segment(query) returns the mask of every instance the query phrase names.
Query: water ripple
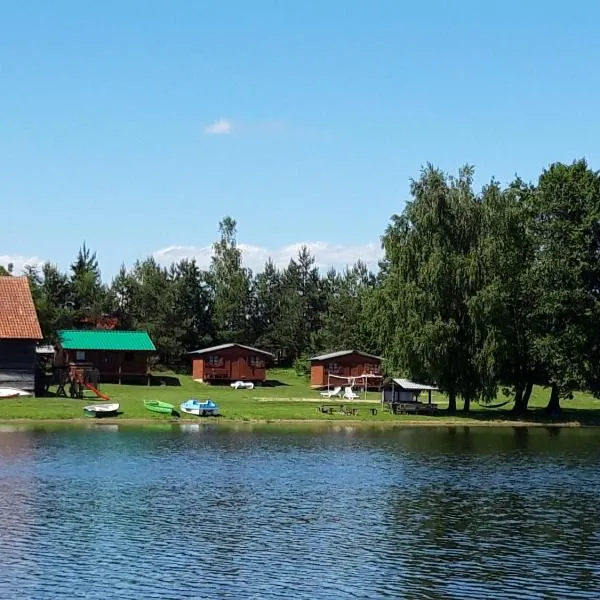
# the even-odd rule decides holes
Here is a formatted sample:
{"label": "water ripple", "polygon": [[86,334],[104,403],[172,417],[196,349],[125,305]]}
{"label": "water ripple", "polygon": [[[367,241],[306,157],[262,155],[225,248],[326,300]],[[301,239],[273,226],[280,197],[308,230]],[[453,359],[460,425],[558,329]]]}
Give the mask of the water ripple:
{"label": "water ripple", "polygon": [[401,598],[592,599],[600,596],[600,507],[600,467],[596,458],[599,434],[581,431],[542,431],[419,429],[381,432],[333,431],[322,432],[203,429],[191,431],[88,430],[0,432],[0,502],[4,509],[0,540],[0,596],[8,598],[119,598],[126,599],[257,598]]}

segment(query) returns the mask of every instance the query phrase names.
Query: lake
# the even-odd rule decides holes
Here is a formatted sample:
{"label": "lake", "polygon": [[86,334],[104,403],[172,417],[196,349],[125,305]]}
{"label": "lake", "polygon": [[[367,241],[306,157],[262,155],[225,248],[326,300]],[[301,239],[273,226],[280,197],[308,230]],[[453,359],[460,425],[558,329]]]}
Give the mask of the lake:
{"label": "lake", "polygon": [[246,426],[133,427],[102,425],[86,427],[3,428],[0,434],[0,501],[3,519],[0,529],[0,597],[15,599],[94,598],[146,599],[229,598],[364,598],[435,599],[442,598],[597,599],[600,595],[600,431],[589,429],[501,428],[389,428]]}

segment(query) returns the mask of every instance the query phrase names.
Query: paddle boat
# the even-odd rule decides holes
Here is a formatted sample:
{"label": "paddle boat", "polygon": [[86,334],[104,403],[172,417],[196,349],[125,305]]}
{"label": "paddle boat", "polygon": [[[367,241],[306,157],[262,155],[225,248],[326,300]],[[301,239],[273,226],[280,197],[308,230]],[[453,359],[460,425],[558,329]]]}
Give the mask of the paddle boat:
{"label": "paddle boat", "polygon": [[108,416],[114,416],[118,411],[120,406],[119,403],[97,403],[99,404],[88,405],[83,408],[84,412],[89,416],[99,417]]}
{"label": "paddle boat", "polygon": [[24,397],[31,396],[31,393],[21,389],[8,387],[0,387],[0,399],[4,399],[20,397]]}
{"label": "paddle boat", "polygon": [[151,400],[145,400],[144,403],[145,408],[150,411],[165,414],[172,414],[175,409],[175,406],[169,403],[161,401]]}
{"label": "paddle boat", "polygon": [[211,400],[202,401],[197,399],[190,399],[181,404],[180,407],[182,412],[198,416],[214,416],[218,414],[219,408],[217,404]]}

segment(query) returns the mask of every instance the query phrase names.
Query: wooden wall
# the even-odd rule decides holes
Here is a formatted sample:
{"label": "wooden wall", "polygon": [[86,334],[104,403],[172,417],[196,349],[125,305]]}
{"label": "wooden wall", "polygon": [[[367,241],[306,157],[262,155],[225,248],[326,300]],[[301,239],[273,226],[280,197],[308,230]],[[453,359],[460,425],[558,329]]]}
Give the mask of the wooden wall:
{"label": "wooden wall", "polygon": [[0,342],[0,387],[14,387],[33,392],[35,388],[36,355],[35,351],[36,343],[34,340],[10,340],[2,339]]}
{"label": "wooden wall", "polygon": [[77,350],[65,350],[62,355],[62,359],[65,364],[82,362],[97,368],[100,373],[100,382],[112,382],[131,383],[144,382],[148,374],[148,359],[149,353],[145,352],[132,352],[116,351],[94,350],[85,350],[83,360],[78,360]]}
{"label": "wooden wall", "polygon": [[[358,377],[366,373],[379,375],[381,371],[381,361],[377,359],[363,356],[359,354],[350,354],[321,361],[313,361],[311,364],[311,386],[316,387],[323,387],[328,385],[328,373],[332,375],[338,375],[344,377]],[[329,383],[334,386],[344,386],[343,380],[338,380],[334,379]]]}
{"label": "wooden wall", "polygon": [[[268,357],[239,347],[233,347],[218,351],[194,356],[192,368],[193,378],[202,381],[241,381],[264,382],[266,378],[266,368]],[[211,357],[215,357],[219,360],[218,364],[211,364]],[[252,364],[256,360],[259,364]]]}

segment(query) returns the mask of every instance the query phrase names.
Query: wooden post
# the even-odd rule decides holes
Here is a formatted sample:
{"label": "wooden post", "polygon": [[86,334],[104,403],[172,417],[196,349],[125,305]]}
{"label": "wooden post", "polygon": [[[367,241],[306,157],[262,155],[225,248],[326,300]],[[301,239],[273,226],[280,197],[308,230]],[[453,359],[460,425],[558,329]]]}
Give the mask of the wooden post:
{"label": "wooden post", "polygon": [[431,404],[431,390],[428,390],[428,403]]}

